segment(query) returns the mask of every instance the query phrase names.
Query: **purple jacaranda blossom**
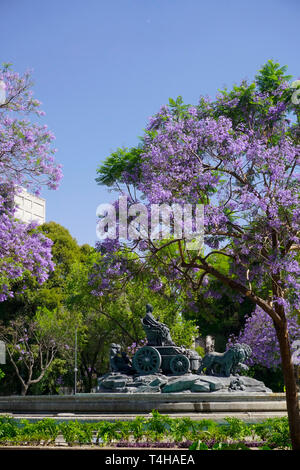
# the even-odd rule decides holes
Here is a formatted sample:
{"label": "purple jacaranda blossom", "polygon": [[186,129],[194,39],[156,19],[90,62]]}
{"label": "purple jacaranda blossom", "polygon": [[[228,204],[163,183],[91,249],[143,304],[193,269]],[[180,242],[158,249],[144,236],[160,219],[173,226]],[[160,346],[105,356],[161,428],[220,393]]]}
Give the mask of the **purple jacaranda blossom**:
{"label": "purple jacaranda blossom", "polygon": [[[270,369],[275,369],[279,367],[281,363],[280,351],[275,329],[272,320],[267,313],[260,308],[258,306],[255,310],[246,320],[245,326],[237,337],[231,337],[228,343],[229,346],[235,343],[243,343],[248,344],[252,350],[252,356],[247,360],[247,364],[251,366],[256,364],[264,366]],[[297,340],[300,340],[300,326],[297,322],[297,316],[288,316],[288,326],[289,338],[291,345]]]}
{"label": "purple jacaranda blossom", "polygon": [[[5,83],[6,93],[6,100],[0,107],[0,255],[0,301],[3,301],[14,295],[13,284],[17,280],[19,292],[26,290],[25,273],[35,277],[39,283],[43,283],[54,268],[51,252],[52,241],[36,230],[36,223],[26,224],[15,218],[14,196],[22,186],[35,194],[39,194],[42,186],[46,186],[50,189],[56,189],[62,177],[61,165],[57,164],[54,158],[56,150],[53,146],[54,136],[46,126],[37,124],[36,116],[44,114],[40,109],[40,102],[33,97],[31,75],[28,71],[22,76],[12,71],[7,65],[0,69],[0,81]],[[33,115],[34,119],[28,119]]]}
{"label": "purple jacaranda blossom", "polygon": [[[282,308],[287,313],[300,308],[299,262],[296,248],[299,243],[300,210],[299,197],[300,182],[299,177],[300,148],[298,136],[299,123],[287,123],[287,113],[296,112],[288,100],[289,84],[284,80],[268,90],[242,82],[241,88],[234,93],[220,93],[214,102],[201,96],[198,106],[187,106],[184,112],[173,106],[162,106],[158,113],[151,117],[145,131],[136,186],[148,204],[168,203],[193,204],[204,203],[204,230],[206,251],[221,251],[226,244],[226,254],[230,259],[230,270],[227,276],[235,278],[239,298],[270,282],[277,285],[277,290],[269,301],[269,312],[273,308]],[[109,289],[114,283],[108,282],[114,276],[120,279],[130,272],[126,258],[121,256],[121,244],[115,240],[105,244],[109,247],[98,267],[98,276],[102,281],[94,292],[101,292],[101,286]],[[181,260],[179,255],[164,265],[165,277],[176,282],[177,275],[182,276]],[[243,106],[244,89],[250,96],[248,106]],[[147,247],[144,239],[141,246],[142,255],[146,259]],[[198,268],[206,270],[206,264],[198,256]],[[196,265],[188,270],[190,277],[197,276]],[[153,256],[154,251],[148,242],[149,256]],[[117,270],[114,265],[118,259],[121,270]],[[159,286],[159,280],[153,279],[153,286]],[[211,292],[212,297],[220,296],[220,292]],[[239,110],[238,120],[234,114]]]}

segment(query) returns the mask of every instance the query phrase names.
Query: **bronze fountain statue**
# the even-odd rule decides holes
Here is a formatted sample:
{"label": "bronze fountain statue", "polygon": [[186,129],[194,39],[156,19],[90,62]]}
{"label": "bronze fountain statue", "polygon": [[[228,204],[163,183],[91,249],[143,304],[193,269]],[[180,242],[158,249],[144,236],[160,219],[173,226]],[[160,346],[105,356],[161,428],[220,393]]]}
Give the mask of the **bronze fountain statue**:
{"label": "bronze fountain statue", "polygon": [[224,353],[209,352],[202,359],[196,351],[175,344],[171,337],[169,327],[154,317],[152,305],[147,304],[145,316],[141,320],[147,339],[147,344],[138,348],[131,360],[118,344],[112,343],[110,351],[110,372],[99,379],[98,384],[99,391],[109,390],[115,392],[135,393],[156,392],[166,393],[187,391],[194,392],[212,392],[224,389],[228,391],[249,391],[272,392],[263,383],[249,377],[239,377],[239,370],[247,371],[248,367],[244,363],[251,356],[251,348],[245,344],[236,344],[227,349]]}

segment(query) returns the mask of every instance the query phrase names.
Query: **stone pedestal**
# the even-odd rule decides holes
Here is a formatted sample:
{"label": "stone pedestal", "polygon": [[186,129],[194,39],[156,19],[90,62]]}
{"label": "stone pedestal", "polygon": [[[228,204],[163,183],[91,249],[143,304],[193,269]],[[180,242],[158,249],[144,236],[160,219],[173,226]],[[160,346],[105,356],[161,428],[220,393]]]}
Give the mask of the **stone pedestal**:
{"label": "stone pedestal", "polygon": [[272,391],[264,385],[264,383],[252,378],[245,376],[238,376],[222,377],[194,374],[186,374],[179,376],[168,376],[161,374],[138,376],[130,376],[118,373],[109,373],[98,379],[97,392],[128,393],[188,393],[192,392],[201,393],[215,392],[230,393],[240,391],[251,394],[255,392],[272,393]]}

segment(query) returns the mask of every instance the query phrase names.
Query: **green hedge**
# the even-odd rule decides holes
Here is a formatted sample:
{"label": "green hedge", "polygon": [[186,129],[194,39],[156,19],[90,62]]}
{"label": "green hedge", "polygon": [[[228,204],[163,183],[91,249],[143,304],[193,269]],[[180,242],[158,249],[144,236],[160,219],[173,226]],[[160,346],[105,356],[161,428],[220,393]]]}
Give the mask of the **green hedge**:
{"label": "green hedge", "polygon": [[52,418],[48,418],[33,422],[26,420],[17,420],[8,416],[0,416],[0,445],[49,445],[54,444],[57,437],[61,435],[68,445],[91,445],[114,446],[121,442],[134,444],[156,442],[173,443],[178,446],[183,442],[192,449],[206,449],[235,448],[257,447],[287,449],[291,447],[287,418],[279,418],[269,419],[257,424],[248,424],[237,418],[225,418],[226,424],[217,424],[214,420],[206,419],[196,421],[189,418],[172,418],[167,415],[162,415],[154,410],[149,417],[137,417],[131,421],[101,421],[97,422],[69,421],[59,422]]}

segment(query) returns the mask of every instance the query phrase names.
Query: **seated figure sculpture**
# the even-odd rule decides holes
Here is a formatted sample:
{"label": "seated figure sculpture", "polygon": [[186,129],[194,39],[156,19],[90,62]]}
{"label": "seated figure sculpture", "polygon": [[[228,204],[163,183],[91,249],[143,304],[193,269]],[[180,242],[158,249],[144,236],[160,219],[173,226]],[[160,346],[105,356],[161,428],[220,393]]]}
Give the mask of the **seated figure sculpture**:
{"label": "seated figure sculpture", "polygon": [[151,304],[146,304],[146,315],[142,320],[142,324],[146,334],[147,338],[147,342],[149,346],[175,346],[175,344],[172,340],[169,329],[164,323],[162,323],[155,319],[152,313],[153,312],[153,308]]}

